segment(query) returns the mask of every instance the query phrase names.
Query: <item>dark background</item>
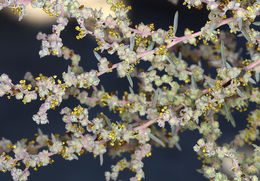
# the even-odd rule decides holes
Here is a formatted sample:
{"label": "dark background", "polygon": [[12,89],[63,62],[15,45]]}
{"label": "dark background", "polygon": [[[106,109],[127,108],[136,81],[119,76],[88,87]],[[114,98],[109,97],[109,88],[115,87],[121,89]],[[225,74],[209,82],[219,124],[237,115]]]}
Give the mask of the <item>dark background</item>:
{"label": "dark background", "polygon": [[[0,74],[7,73],[15,84],[22,79],[28,70],[36,77],[39,73],[50,76],[55,74],[59,75],[66,70],[70,61],[52,56],[45,57],[40,59],[38,53],[40,49],[41,42],[36,39],[37,32],[51,33],[51,26],[45,27],[29,26],[23,22],[19,22],[7,16],[4,12],[0,12],[0,50],[1,58]],[[197,160],[197,156],[193,148],[200,136],[198,132],[187,131],[180,134],[180,144],[182,148],[181,152],[176,149],[165,149],[153,148],[151,157],[144,159],[145,180],[150,181],[171,181],[206,180],[201,174],[195,171],[201,167],[202,163]],[[40,101],[34,101],[26,105],[12,97],[9,101],[5,95],[0,100],[0,136],[9,139],[14,143],[18,140],[25,138],[31,139],[36,132],[39,126],[44,133],[64,133],[65,129],[59,113],[60,109],[66,106],[72,108],[80,103],[72,99],[63,102],[61,106],[57,110],[48,112],[50,124],[38,126],[32,119],[32,115],[36,113],[40,106]],[[176,6],[164,0],[132,0],[128,3],[133,7],[130,16],[134,25],[142,22],[145,24],[154,23],[156,29],[160,28],[167,29],[169,25],[172,25],[175,12],[179,10],[179,26],[177,36],[183,35],[184,28],[188,27],[196,32],[206,23],[208,12],[204,9],[200,11],[195,9],[189,10],[185,7],[181,5],[182,1]],[[94,159],[92,154],[84,154],[79,160],[67,161],[58,156],[54,156],[54,164],[41,168],[36,172],[32,170],[28,180],[33,181],[43,181],[47,180],[52,181],[100,181],[105,180],[104,171],[110,171],[110,166],[116,163],[117,158],[114,160],[105,155],[103,167],[99,165],[99,159]],[[94,40],[88,36],[82,40],[76,40],[77,31],[74,30],[76,23],[73,19],[62,33],[64,45],[74,50],[74,52],[81,55],[81,61],[80,65],[84,67],[86,71],[93,69],[97,69],[96,65],[97,61],[94,57],[92,50],[96,45]],[[235,111],[233,114],[237,122],[237,128],[233,128],[230,123],[224,120],[220,121],[223,137],[218,141],[222,143],[231,140],[237,132],[246,126],[246,114],[249,112],[240,113]],[[117,78],[115,73],[102,75],[100,84],[104,86],[107,91],[118,90],[123,91],[128,89],[129,84],[126,79],[121,79]],[[125,171],[120,173],[119,179],[123,181],[127,180],[134,175],[129,171]],[[10,173],[4,173],[0,172],[0,181],[12,181]],[[118,62],[117,56],[108,56],[114,62]],[[102,110],[96,109],[91,113],[94,115]]]}

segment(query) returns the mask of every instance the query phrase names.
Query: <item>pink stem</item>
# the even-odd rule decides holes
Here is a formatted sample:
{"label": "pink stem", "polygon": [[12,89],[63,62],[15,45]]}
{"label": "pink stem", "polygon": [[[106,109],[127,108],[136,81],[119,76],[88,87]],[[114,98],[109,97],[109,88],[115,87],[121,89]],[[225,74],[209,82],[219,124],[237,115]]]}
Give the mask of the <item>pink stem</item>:
{"label": "pink stem", "polygon": [[113,69],[118,67],[119,63],[116,63],[118,64],[114,64],[111,68],[109,68],[106,70],[102,72],[100,72],[96,75],[99,76],[100,76],[105,73],[111,71],[109,70],[113,70]]}
{"label": "pink stem", "polygon": [[[130,30],[136,33],[141,34],[148,35],[152,35],[152,33],[138,30],[137,29],[129,28]],[[106,23],[111,25],[118,26],[116,23],[112,22],[106,22]]]}
{"label": "pink stem", "polygon": [[[133,128],[133,131],[135,131],[147,128],[148,127],[158,121],[157,120],[156,118],[155,120],[151,120],[140,126]],[[183,107],[183,105],[181,104],[173,109],[175,110],[173,111],[177,111]]]}
{"label": "pink stem", "polygon": [[147,128],[148,127],[158,121],[157,120],[156,118],[155,120],[151,120],[140,126],[134,128],[133,131],[136,131]]}
{"label": "pink stem", "polygon": [[258,60],[252,63],[247,66],[247,70],[249,70],[253,68],[259,64],[260,64],[260,59],[258,59]]}
{"label": "pink stem", "polygon": [[[200,32],[197,32],[190,35],[184,36],[177,38],[175,38],[173,42],[168,45],[167,46],[168,49],[172,47],[178,43],[183,41],[186,40],[200,36],[202,34],[201,30]],[[235,18],[229,18],[222,21],[222,22],[217,25],[217,28],[221,26],[229,23],[235,20]],[[137,55],[137,58],[141,58],[141,57],[155,53],[155,50],[151,50],[151,51],[140,53],[142,54]]]}
{"label": "pink stem", "polygon": [[63,18],[64,14],[64,7],[63,0],[62,0],[61,7],[61,15]]}
{"label": "pink stem", "polygon": [[30,1],[16,1],[15,4],[30,4],[32,2]]}
{"label": "pink stem", "polygon": [[[258,60],[250,64],[245,68],[248,70],[249,70],[255,67],[259,64],[260,64],[260,59],[258,59]],[[229,81],[231,79],[229,78],[226,79],[221,82],[221,85],[223,85]],[[209,89],[207,88],[202,91],[204,95],[205,94],[209,92]]]}
{"label": "pink stem", "polygon": [[[90,100],[91,101],[98,101],[102,98],[92,97],[87,97],[86,99]],[[120,104],[126,104],[130,103],[130,101],[120,100],[116,101]],[[144,104],[152,104],[152,102],[150,101],[148,101]]]}

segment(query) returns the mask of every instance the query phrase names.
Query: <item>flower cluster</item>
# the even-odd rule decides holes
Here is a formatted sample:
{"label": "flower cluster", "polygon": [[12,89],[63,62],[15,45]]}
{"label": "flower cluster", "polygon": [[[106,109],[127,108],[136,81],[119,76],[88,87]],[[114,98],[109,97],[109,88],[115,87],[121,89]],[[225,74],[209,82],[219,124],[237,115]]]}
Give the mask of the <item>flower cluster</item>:
{"label": "flower cluster", "polygon": [[[106,0],[115,13],[115,17],[109,16],[105,17],[102,12],[80,5],[76,0],[50,1],[52,0],[12,1],[6,0],[0,3],[0,10],[9,7],[21,20],[28,5],[38,8],[51,16],[57,16],[57,24],[52,26],[52,34],[38,33],[37,37],[42,43],[39,53],[40,57],[52,55],[72,61],[60,80],[56,74],[50,77],[40,74],[36,78],[29,72],[16,84],[5,74],[0,75],[0,97],[6,95],[8,99],[14,98],[26,104],[38,98],[43,102],[38,111],[32,118],[37,124],[46,124],[50,122],[47,112],[61,105],[62,101],[72,96],[81,102],[79,106],[73,108],[65,107],[60,111],[66,130],[63,135],[56,134],[46,135],[40,129],[30,142],[25,138],[14,143],[4,137],[0,142],[0,171],[4,172],[9,171],[14,181],[24,181],[28,179],[31,169],[36,170],[42,166],[47,166],[55,161],[50,157],[57,154],[67,160],[73,160],[87,152],[92,152],[94,157],[99,157],[102,166],[104,154],[122,157],[122,153],[127,152],[131,157],[121,159],[105,173],[106,180],[117,180],[120,172],[127,168],[136,174],[130,181],[139,181],[145,178],[143,159],[152,155],[152,146],[157,146],[181,149],[179,142],[179,132],[187,130],[198,130],[202,136],[193,148],[198,155],[198,159],[203,161],[202,169],[197,170],[209,179],[217,181],[230,180],[258,180],[257,174],[260,168],[260,148],[254,143],[259,139],[260,109],[252,110],[248,117],[248,123],[245,129],[240,131],[231,142],[221,145],[216,141],[221,135],[219,116],[224,116],[234,127],[237,123],[231,114],[246,111],[250,103],[260,104],[260,93],[258,85],[260,78],[260,32],[256,30],[260,23],[254,21],[260,13],[260,1],[252,0],[235,1],[227,0],[185,0],[183,4],[190,8],[196,8],[200,9],[205,5],[209,11],[209,20],[199,32],[195,32],[186,28],[181,37],[176,36],[178,24],[178,13],[175,14],[173,27],[171,24],[168,30],[155,29],[153,24],[146,25],[142,23],[133,27],[132,23],[127,14],[132,8],[117,0]],[[76,18],[78,24],[75,28],[79,33],[75,38],[84,39],[87,34],[94,36],[98,46],[92,51],[97,60],[98,70],[85,71],[79,64],[81,57],[72,50],[63,45],[61,33],[68,24],[69,18]],[[100,76],[113,71],[116,68],[119,79],[126,77],[129,84],[129,91],[124,91],[122,96],[117,92],[108,92],[100,84]],[[112,112],[120,116],[121,120],[114,120],[102,112],[98,113],[96,117],[90,118],[89,111],[96,106],[106,107]],[[247,59],[243,58],[242,51],[237,51],[235,37],[239,33],[238,37],[246,38],[245,50],[249,52]],[[217,76],[207,75],[203,68],[202,60],[206,60],[208,65],[216,69]],[[104,51],[118,55],[119,62],[114,64],[105,57],[101,55]],[[239,150],[244,145],[254,147],[253,154],[245,156],[244,152]],[[146,70],[142,69],[137,66],[142,61],[146,61],[151,66]],[[230,33],[219,30],[222,25],[229,25]],[[228,172],[223,171],[225,163],[229,163]],[[138,84],[134,84],[132,77],[134,77]]]}

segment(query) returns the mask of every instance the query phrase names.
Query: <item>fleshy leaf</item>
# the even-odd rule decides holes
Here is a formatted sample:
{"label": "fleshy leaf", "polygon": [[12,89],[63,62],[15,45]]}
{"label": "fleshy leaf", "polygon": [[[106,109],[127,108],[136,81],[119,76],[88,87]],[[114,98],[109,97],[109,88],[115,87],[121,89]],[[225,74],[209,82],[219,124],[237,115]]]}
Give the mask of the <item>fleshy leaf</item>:
{"label": "fleshy leaf", "polygon": [[202,65],[201,61],[198,61],[198,64],[201,68],[202,66]]}
{"label": "fleshy leaf", "polygon": [[146,70],[149,71],[150,71],[154,69],[154,68],[155,67],[151,66]]}
{"label": "fleshy leaf", "polygon": [[133,51],[135,44],[135,36],[134,36],[130,38],[130,50]]}
{"label": "fleshy leaf", "polygon": [[256,145],[257,144],[252,144],[252,145],[256,150],[260,151],[260,146]]}
{"label": "fleshy leaf", "polygon": [[241,91],[239,91],[241,90],[237,88],[236,91],[237,92],[239,96],[243,98],[243,95]]}
{"label": "fleshy leaf", "polygon": [[193,75],[191,77],[191,86],[193,89],[197,89],[198,87]]}
{"label": "fleshy leaf", "polygon": [[249,82],[253,83],[251,84],[256,84],[256,81],[250,77],[249,80]]}
{"label": "fleshy leaf", "polygon": [[250,37],[246,31],[244,27],[242,27],[241,31],[243,35],[247,40],[247,41],[251,41],[250,38]]}
{"label": "fleshy leaf", "polygon": [[176,130],[176,126],[172,125],[174,126],[171,126],[171,131],[172,137],[174,135]]}
{"label": "fleshy leaf", "polygon": [[238,23],[240,31],[241,30],[243,25],[243,23],[242,18],[239,18]]}
{"label": "fleshy leaf", "polygon": [[130,75],[127,75],[127,78],[129,83],[132,88],[133,88],[133,83],[132,79]]}
{"label": "fleshy leaf", "polygon": [[204,174],[203,170],[201,169],[196,169],[197,172],[203,174]]}
{"label": "fleshy leaf", "polygon": [[171,59],[166,55],[164,55],[164,58],[167,59],[167,60],[172,66],[176,66],[175,65]]}
{"label": "fleshy leaf", "polygon": [[207,113],[207,117],[208,116],[211,114],[212,110],[213,109],[209,109]]}
{"label": "fleshy leaf", "polygon": [[154,48],[155,42],[153,41],[152,40],[147,49],[147,51],[150,51]]}
{"label": "fleshy leaf", "polygon": [[100,166],[104,165],[103,164],[103,154],[98,155],[100,156]]}
{"label": "fleshy leaf", "polygon": [[71,74],[71,70],[70,66],[68,66],[68,70],[67,71],[70,76]]}
{"label": "fleshy leaf", "polygon": [[135,94],[134,93],[133,89],[129,86],[129,90],[131,94]]}
{"label": "fleshy leaf", "polygon": [[256,82],[259,82],[260,78],[260,72],[255,72],[255,76]]}
{"label": "fleshy leaf", "polygon": [[180,145],[178,144],[180,143],[175,143],[175,145],[179,151],[182,151],[182,149]]}
{"label": "fleshy leaf", "polygon": [[43,134],[40,128],[38,128],[38,133],[40,136],[43,135]]}
{"label": "fleshy leaf", "polygon": [[151,139],[162,146],[165,147],[165,144],[158,138],[151,133],[148,134]]}
{"label": "fleshy leaf", "polygon": [[105,91],[105,90],[103,86],[104,85],[101,85],[101,89],[104,93]]}
{"label": "fleshy leaf", "polygon": [[260,21],[257,21],[253,23],[253,25],[260,26]]}
{"label": "fleshy leaf", "polygon": [[229,69],[233,68],[232,67],[226,60],[226,67]]}
{"label": "fleshy leaf", "polygon": [[175,34],[176,34],[178,26],[178,12],[177,10],[174,16],[174,22],[173,29]]}
{"label": "fleshy leaf", "polygon": [[179,53],[178,55],[178,59],[182,60],[180,59],[182,59],[182,55],[180,51]]}
{"label": "fleshy leaf", "polygon": [[110,128],[112,128],[112,124],[110,120],[107,116],[103,114],[102,116],[104,117],[107,124]]}
{"label": "fleshy leaf", "polygon": [[102,57],[95,51],[93,51],[94,54],[97,60],[100,61]]}
{"label": "fleshy leaf", "polygon": [[226,65],[226,57],[224,47],[225,49],[224,45],[224,41],[222,39],[221,41],[221,52],[222,62],[224,67],[228,67]]}
{"label": "fleshy leaf", "polygon": [[226,116],[228,120],[229,121],[230,121],[233,127],[236,127],[235,121],[231,113],[230,112],[228,107],[226,103],[225,102],[223,103],[226,114]]}

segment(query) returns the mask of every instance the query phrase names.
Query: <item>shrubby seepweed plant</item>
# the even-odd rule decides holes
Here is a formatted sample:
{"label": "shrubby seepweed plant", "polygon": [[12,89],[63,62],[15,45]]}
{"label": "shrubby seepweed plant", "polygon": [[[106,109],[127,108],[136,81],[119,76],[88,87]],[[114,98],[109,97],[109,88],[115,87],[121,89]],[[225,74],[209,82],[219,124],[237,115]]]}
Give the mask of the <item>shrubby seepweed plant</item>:
{"label": "shrubby seepweed plant", "polygon": [[[208,20],[204,27],[198,32],[186,29],[183,36],[177,38],[178,11],[175,15],[174,22],[167,30],[155,29],[153,24],[143,24],[133,25],[127,14],[131,7],[124,4],[120,1],[106,0],[116,15],[104,17],[101,11],[82,6],[75,0],[59,0],[55,1],[45,0],[6,0],[0,4],[0,9],[8,7],[22,20],[28,5],[42,10],[51,16],[57,16],[57,24],[52,26],[52,34],[38,33],[37,37],[42,43],[39,53],[40,57],[51,55],[71,60],[71,64],[62,75],[62,81],[55,75],[48,77],[41,74],[35,78],[30,72],[25,74],[24,80],[14,83],[5,73],[0,76],[0,95],[21,100],[25,105],[38,98],[43,102],[38,111],[32,118],[37,124],[45,124],[49,123],[47,112],[53,110],[60,105],[63,100],[73,96],[81,102],[79,106],[72,108],[66,107],[61,110],[62,119],[65,123],[66,132],[62,135],[55,134],[47,135],[40,130],[35,135],[33,140],[23,139],[14,143],[4,137],[0,142],[0,171],[5,172],[10,171],[14,181],[25,181],[33,170],[53,163],[52,156],[57,154],[68,160],[73,160],[87,152],[92,152],[95,157],[99,157],[102,166],[104,154],[122,157],[115,165],[111,166],[111,171],[104,172],[106,180],[117,180],[120,170],[129,169],[136,174],[129,180],[136,181],[145,179],[143,158],[151,156],[152,145],[180,149],[178,132],[186,130],[198,130],[202,136],[193,147],[198,156],[203,163],[202,168],[198,170],[208,179],[217,181],[236,180],[257,181],[260,164],[260,147],[253,143],[259,139],[260,113],[259,107],[249,113],[247,120],[248,124],[229,144],[219,145],[216,141],[221,135],[218,119],[221,115],[235,127],[236,122],[232,116],[232,111],[245,111],[250,103],[260,105],[260,94],[258,85],[260,70],[260,32],[255,29],[260,23],[254,20],[260,13],[260,2],[256,0],[185,0],[183,6],[200,9],[206,5],[209,12]],[[74,28],[79,32],[76,39],[81,39],[90,34],[95,38],[98,45],[93,52],[97,60],[98,70],[93,70],[86,72],[79,66],[80,56],[63,44],[60,35],[68,23],[68,18],[76,18],[78,25]],[[106,92],[100,84],[100,77],[115,70],[120,78],[127,77],[129,84],[129,92],[125,91],[123,96],[119,97],[117,92]],[[121,120],[112,120],[102,112],[96,117],[90,120],[88,115],[89,110],[96,106],[107,107],[113,112],[119,113]],[[244,59],[240,51],[236,52],[236,37],[246,38],[246,49],[250,58]],[[213,77],[205,74],[200,60],[206,61],[210,66],[216,68],[217,76]],[[101,54],[105,51],[111,54],[117,54],[120,60],[114,64]],[[238,149],[244,145],[249,145],[253,150],[253,154],[247,155]],[[223,172],[223,163],[226,159],[232,163],[228,175]],[[138,68],[138,64],[143,61],[149,62],[151,66],[146,70]],[[138,93],[134,92],[132,77],[136,77],[138,81]],[[230,32],[225,32],[218,29],[224,25],[228,25]],[[131,154],[128,160],[122,156],[124,152]],[[193,60],[190,66],[185,60]],[[91,95],[87,89],[93,89]]]}

